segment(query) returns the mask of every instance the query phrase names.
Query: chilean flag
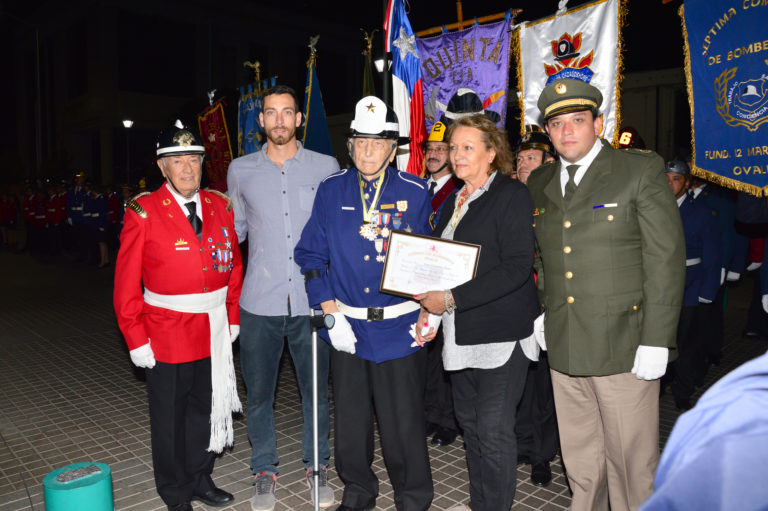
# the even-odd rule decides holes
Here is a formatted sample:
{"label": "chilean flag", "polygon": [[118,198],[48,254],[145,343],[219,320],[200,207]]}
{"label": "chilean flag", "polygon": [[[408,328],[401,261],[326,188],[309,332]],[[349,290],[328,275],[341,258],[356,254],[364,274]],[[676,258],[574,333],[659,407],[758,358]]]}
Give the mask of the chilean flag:
{"label": "chilean flag", "polygon": [[398,168],[407,170],[407,172],[420,176],[423,171],[423,157],[422,144],[427,138],[424,115],[424,107],[420,61],[416,44],[416,39],[405,11],[404,0],[388,0],[387,15],[384,24],[386,35],[386,44],[385,51],[392,53],[393,108],[398,117],[400,136],[410,136],[409,153],[397,156]]}

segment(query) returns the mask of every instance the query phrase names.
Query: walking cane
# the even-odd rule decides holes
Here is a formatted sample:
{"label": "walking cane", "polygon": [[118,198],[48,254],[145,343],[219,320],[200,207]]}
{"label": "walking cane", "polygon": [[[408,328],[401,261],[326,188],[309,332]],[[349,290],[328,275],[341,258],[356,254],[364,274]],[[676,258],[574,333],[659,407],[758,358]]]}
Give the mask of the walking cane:
{"label": "walking cane", "polygon": [[319,511],[319,490],[318,486],[319,482],[318,439],[318,396],[317,361],[317,354],[318,330],[322,328],[326,328],[330,330],[334,324],[334,317],[330,315],[316,315],[316,310],[310,309],[310,324],[312,333],[311,337],[312,343],[312,416],[313,438],[313,466],[312,470],[313,484],[313,494],[314,510]]}

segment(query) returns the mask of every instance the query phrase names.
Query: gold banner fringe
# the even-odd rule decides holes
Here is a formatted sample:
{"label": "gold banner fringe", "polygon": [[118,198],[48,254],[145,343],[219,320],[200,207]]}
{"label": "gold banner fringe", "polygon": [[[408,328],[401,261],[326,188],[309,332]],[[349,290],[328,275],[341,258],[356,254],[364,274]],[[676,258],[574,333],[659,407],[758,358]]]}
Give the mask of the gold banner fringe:
{"label": "gold banner fringe", "polygon": [[618,148],[621,125],[621,84],[623,80],[624,68],[623,49],[624,51],[623,30],[628,13],[628,0],[618,0],[618,17],[617,24],[618,22],[617,61],[615,83],[616,83],[615,96],[615,121],[613,139],[610,144],[615,148]]}
{"label": "gold banner fringe", "polygon": [[[524,121],[525,116],[524,107],[524,101],[522,67],[522,60],[520,43],[520,32],[523,26],[519,26],[511,35],[510,40],[510,57],[513,51],[516,59],[517,83],[517,99],[521,115],[520,120]],[[525,131],[525,126],[523,121],[520,124],[520,135],[522,136]]]}
{"label": "gold banner fringe", "polygon": [[686,81],[686,87],[690,112],[692,161],[691,162],[691,173],[696,176],[719,185],[735,190],[751,194],[757,197],[763,197],[768,196],[768,185],[761,187],[730,178],[724,176],[715,172],[704,169],[696,165],[696,149],[694,95],[693,96],[691,65],[691,56],[688,41],[689,39],[684,14],[684,4],[679,7],[678,14],[681,19],[682,32],[683,36],[684,62],[684,70]]}

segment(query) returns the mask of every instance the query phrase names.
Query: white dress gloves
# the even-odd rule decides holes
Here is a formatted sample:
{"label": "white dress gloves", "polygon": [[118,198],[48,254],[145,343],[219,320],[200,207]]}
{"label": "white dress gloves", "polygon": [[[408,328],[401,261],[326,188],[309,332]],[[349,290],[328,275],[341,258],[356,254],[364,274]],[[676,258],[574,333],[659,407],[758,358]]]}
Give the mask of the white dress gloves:
{"label": "white dress gloves", "polygon": [[355,354],[355,344],[357,341],[351,326],[346,317],[343,313],[337,311],[331,314],[334,318],[335,322],[332,328],[328,332],[331,342],[331,343],[336,350],[352,354]]}
{"label": "white dress gloves", "polygon": [[631,373],[635,374],[638,379],[651,381],[660,378],[665,374],[668,360],[669,352],[668,348],[640,345],[637,349]]}
{"label": "white dress gloves", "polygon": [[547,350],[544,331],[544,325],[545,313],[541,313],[534,321],[533,335],[540,348],[545,351]]}
{"label": "white dress gloves", "polygon": [[233,344],[239,335],[240,331],[240,325],[229,325],[230,335],[230,340]]}
{"label": "white dress gloves", "polygon": [[149,341],[148,343],[132,350],[130,350],[130,357],[133,364],[138,367],[145,368],[153,368],[156,362]]}

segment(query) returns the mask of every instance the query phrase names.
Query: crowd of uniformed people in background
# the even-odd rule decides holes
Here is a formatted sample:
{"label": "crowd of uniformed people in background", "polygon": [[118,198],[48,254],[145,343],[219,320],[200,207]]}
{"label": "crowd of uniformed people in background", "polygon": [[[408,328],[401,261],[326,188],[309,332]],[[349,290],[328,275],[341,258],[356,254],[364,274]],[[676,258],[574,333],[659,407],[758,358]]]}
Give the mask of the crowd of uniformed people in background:
{"label": "crowd of uniformed people in background", "polygon": [[125,185],[118,187],[110,185],[99,185],[89,181],[83,172],[75,172],[71,179],[50,179],[26,180],[22,183],[0,185],[0,248],[13,252],[28,252],[40,259],[51,262],[60,260],[74,261],[98,268],[104,268],[110,265],[118,247],[126,201],[147,187],[143,178],[136,187]]}

